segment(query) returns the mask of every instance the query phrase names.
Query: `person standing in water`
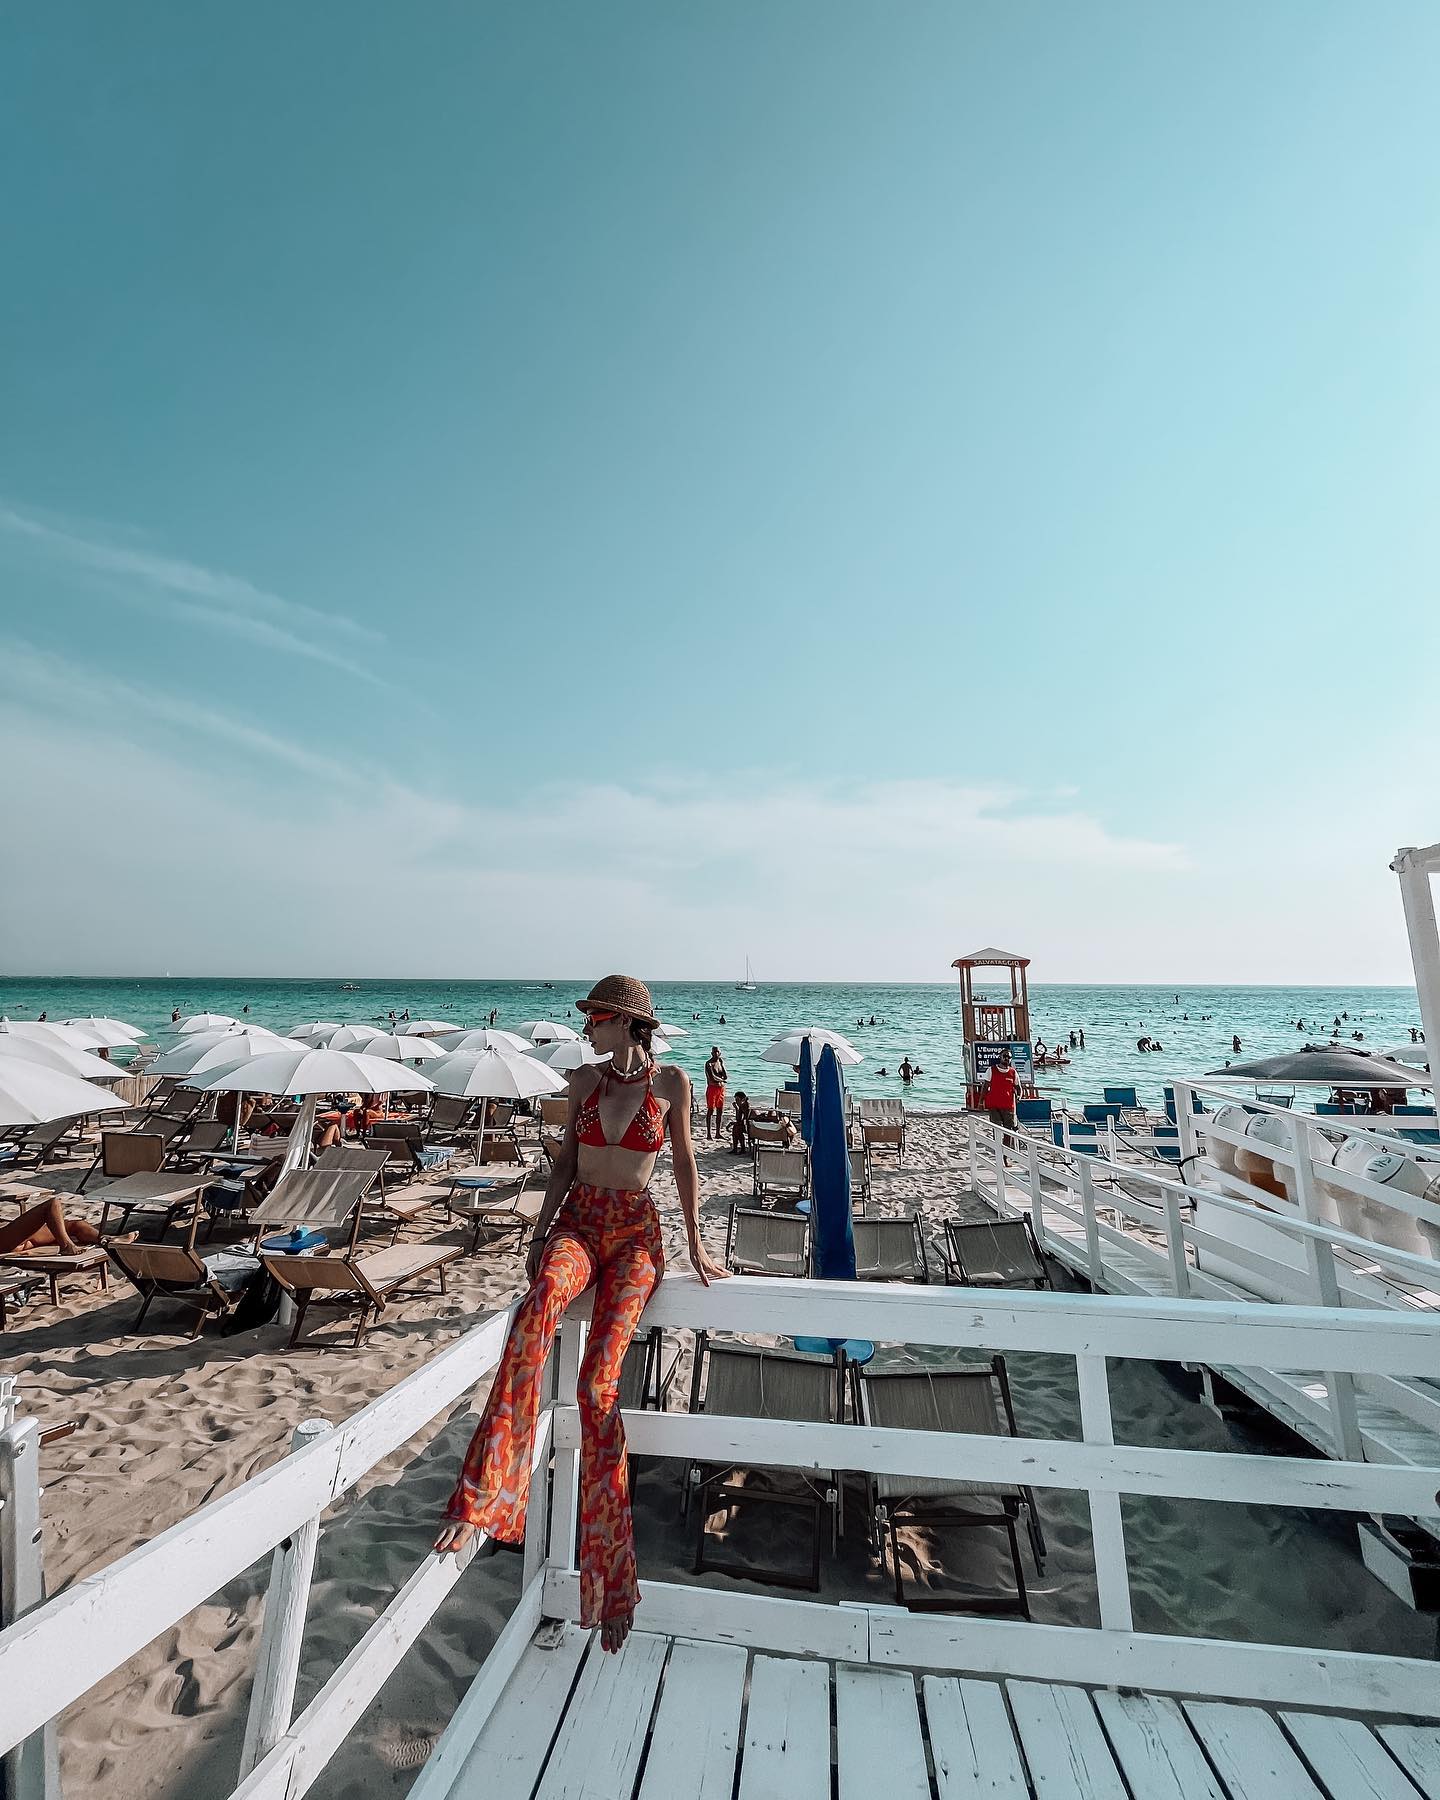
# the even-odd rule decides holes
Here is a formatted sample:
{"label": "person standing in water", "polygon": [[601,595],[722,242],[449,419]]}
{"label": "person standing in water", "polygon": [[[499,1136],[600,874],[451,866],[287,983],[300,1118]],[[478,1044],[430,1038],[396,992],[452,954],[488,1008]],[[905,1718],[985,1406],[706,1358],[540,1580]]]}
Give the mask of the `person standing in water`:
{"label": "person standing in water", "polygon": [[712,1046],[711,1053],[704,1066],[705,1083],[706,1134],[707,1140],[721,1137],[726,1094],[725,1087],[728,1074],[723,1056],[718,1046]]}
{"label": "person standing in water", "polygon": [[655,1064],[650,1037],[657,1023],[647,987],[630,976],[603,978],[577,1006],[587,1017],[585,1035],[607,1064],[581,1066],[570,1076],[569,1113],[526,1261],[530,1285],[518,1307],[486,1404],[434,1546],[440,1552],[460,1551],[481,1528],[495,1547],[522,1548],[544,1371],[561,1315],[593,1283],[597,1293],[577,1390],[581,1424],[580,1613],[582,1626],[600,1627],[603,1649],[618,1652],[632,1628],[638,1593],[626,1448],[618,1401],[621,1367],[645,1305],[664,1271],[661,1226],[647,1185],[668,1130],[692,1266],[704,1285],[729,1273],[700,1244],[698,1172],[690,1136],[690,1085],[682,1068]]}

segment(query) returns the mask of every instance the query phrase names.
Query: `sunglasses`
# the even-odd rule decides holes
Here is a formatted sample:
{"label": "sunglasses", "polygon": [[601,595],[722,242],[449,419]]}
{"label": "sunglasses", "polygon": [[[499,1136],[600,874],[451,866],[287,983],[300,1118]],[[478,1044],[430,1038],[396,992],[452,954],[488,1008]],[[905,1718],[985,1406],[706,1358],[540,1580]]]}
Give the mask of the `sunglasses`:
{"label": "sunglasses", "polygon": [[615,1012],[592,1009],[587,1012],[587,1022],[591,1025],[607,1023],[616,1019],[619,1015]]}

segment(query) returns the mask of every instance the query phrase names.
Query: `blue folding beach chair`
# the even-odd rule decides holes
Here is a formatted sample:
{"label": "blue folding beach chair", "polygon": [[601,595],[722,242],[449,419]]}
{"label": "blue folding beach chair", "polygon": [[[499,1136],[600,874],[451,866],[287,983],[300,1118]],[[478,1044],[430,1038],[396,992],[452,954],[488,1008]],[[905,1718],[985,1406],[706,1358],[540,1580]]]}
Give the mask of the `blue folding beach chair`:
{"label": "blue folding beach chair", "polygon": [[1138,1110],[1139,1104],[1137,1096],[1137,1089],[1133,1086],[1107,1086],[1102,1089],[1104,1103],[1108,1106],[1126,1109]]}

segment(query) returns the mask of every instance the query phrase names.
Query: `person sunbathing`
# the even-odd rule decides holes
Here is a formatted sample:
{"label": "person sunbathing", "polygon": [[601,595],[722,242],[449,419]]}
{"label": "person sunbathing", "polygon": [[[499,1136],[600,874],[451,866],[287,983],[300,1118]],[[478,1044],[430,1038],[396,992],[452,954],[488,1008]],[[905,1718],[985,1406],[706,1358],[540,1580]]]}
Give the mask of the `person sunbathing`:
{"label": "person sunbathing", "polygon": [[93,1225],[79,1218],[65,1219],[60,1195],[52,1195],[0,1227],[0,1255],[16,1255],[50,1253],[72,1255],[100,1243],[100,1234]]}

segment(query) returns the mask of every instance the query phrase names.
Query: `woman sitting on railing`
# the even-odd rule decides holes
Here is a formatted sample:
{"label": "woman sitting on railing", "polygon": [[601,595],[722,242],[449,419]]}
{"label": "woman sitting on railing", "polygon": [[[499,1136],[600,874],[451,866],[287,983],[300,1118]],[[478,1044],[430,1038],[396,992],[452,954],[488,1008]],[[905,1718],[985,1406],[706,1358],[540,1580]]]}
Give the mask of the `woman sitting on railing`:
{"label": "woman sitting on railing", "polygon": [[655,1064],[650,1046],[656,1020],[647,988],[632,977],[608,976],[577,1007],[587,1015],[586,1035],[609,1064],[583,1066],[570,1076],[570,1102],[563,1142],[556,1152],[526,1268],[532,1284],[520,1303],[479,1425],[470,1445],[435,1548],[457,1552],[480,1527],[495,1547],[522,1547],[543,1373],[561,1315],[575,1298],[596,1283],[592,1320],[577,1389],[582,1428],[579,1554],[581,1623],[601,1627],[603,1648],[618,1651],[630,1631],[638,1595],[625,1441],[618,1403],[621,1367],[642,1312],[665,1267],[660,1224],[647,1186],[668,1127],[692,1265],[703,1283],[728,1273],[700,1245],[697,1175],[690,1133],[690,1087],[683,1069]]}

